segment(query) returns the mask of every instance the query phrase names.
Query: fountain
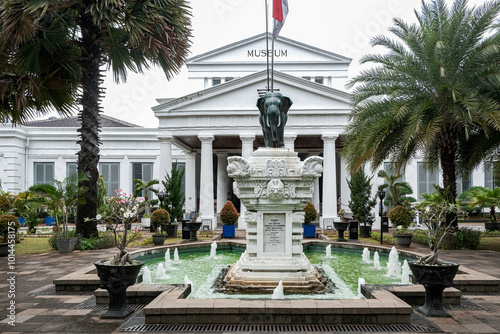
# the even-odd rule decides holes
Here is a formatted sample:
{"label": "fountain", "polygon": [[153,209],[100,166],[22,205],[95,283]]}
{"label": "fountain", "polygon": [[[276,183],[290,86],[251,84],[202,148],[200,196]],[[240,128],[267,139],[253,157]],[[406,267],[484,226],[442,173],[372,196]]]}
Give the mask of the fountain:
{"label": "fountain", "polygon": [[215,240],[211,245],[210,254],[210,258],[212,258],[212,259],[216,257],[216,254],[217,244]]}
{"label": "fountain", "polygon": [[410,270],[409,265],[407,260],[405,258],[402,269],[401,282],[403,284],[410,284],[410,280],[409,276],[410,274]]}
{"label": "fountain", "polygon": [[171,270],[171,262],[172,264],[170,257],[170,249],[167,249],[166,253],[165,254],[165,270]]}
{"label": "fountain", "polygon": [[280,300],[284,299],[284,293],[283,284],[282,280],[280,280],[278,285],[273,291],[272,298],[270,299]]}
{"label": "fountain", "polygon": [[329,246],[326,246],[326,254],[325,258],[327,259],[331,259],[332,258],[331,251],[331,245],[327,245]]}
{"label": "fountain", "polygon": [[142,283],[145,284],[150,284],[152,283],[151,272],[150,270],[146,265],[143,270],[143,279]]}
{"label": "fountain", "polygon": [[363,250],[362,257],[362,262],[364,263],[368,263],[372,262],[370,260],[370,252],[368,248],[366,246]]}
{"label": "fountain", "polygon": [[222,292],[238,293],[270,293],[282,279],[285,293],[302,293],[325,292],[329,287],[322,275],[303,253],[302,238],[303,209],[306,203],[313,195],[314,180],[321,176],[323,159],[319,157],[310,157],[301,162],[297,153],[286,148],[260,147],[248,160],[238,156],[229,157],[227,169],[229,177],[234,179],[234,192],[247,209],[245,216],[247,227],[247,246],[239,261],[231,267],[218,290]]}
{"label": "fountain", "polygon": [[379,259],[379,255],[378,251],[375,251],[374,256],[374,269],[381,269],[380,261]]}
{"label": "fountain", "polygon": [[174,250],[174,259],[173,263],[176,264],[180,263],[181,261],[179,260],[179,256],[177,246]]}
{"label": "fountain", "polygon": [[387,264],[387,267],[388,271],[387,275],[391,277],[400,277],[401,273],[401,266],[399,262],[399,256],[397,251],[395,247],[392,247],[392,248],[389,254],[389,260]]}
{"label": "fountain", "polygon": [[163,263],[159,263],[157,268],[156,271],[156,279],[165,279],[166,277],[165,272],[164,265]]}
{"label": "fountain", "polygon": [[361,297],[363,296],[361,290],[361,286],[365,284],[366,283],[364,278],[359,277],[358,280],[358,296]]}
{"label": "fountain", "polygon": [[165,261],[170,260],[170,249],[168,248],[165,253]]}
{"label": "fountain", "polygon": [[184,278],[184,283],[186,287],[189,286],[191,286],[191,291],[195,290],[194,289],[194,285],[193,282],[189,279],[187,275]]}

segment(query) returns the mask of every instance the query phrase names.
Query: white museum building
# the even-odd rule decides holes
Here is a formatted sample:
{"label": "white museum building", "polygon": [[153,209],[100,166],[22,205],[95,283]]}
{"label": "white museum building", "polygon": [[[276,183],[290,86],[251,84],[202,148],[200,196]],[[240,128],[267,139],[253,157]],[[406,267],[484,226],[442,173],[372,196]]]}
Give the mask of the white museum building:
{"label": "white museum building", "polygon": [[[233,193],[232,182],[226,171],[228,155],[249,158],[253,151],[264,144],[256,100],[267,90],[268,80],[266,61],[266,34],[260,34],[188,59],[186,64],[194,92],[178,98],[160,98],[152,109],[159,122],[159,128],[144,128],[102,115],[102,141],[99,171],[103,176],[110,196],[117,188],[131,193],[134,179],[139,178],[147,181],[154,178],[163,180],[174,162],[185,168],[184,188],[187,208],[199,211],[203,224],[212,230],[216,226],[218,213],[227,199],[233,200],[242,213],[238,228],[245,228],[244,217],[245,209]],[[321,213],[320,226],[326,227],[337,219],[337,198],[341,198],[342,208],[349,212],[347,205],[350,197],[345,166],[339,154],[343,144],[343,137],[350,113],[350,94],[343,88],[348,79],[349,58],[280,36],[275,43],[274,71],[270,74],[274,80],[274,89],[293,100],[285,130],[285,147],[297,152],[301,160],[318,155],[324,157],[323,176],[316,181],[312,202]],[[23,126],[14,127],[7,123],[0,126],[0,177],[2,190],[15,193],[27,190],[31,185],[50,182],[54,179],[62,180],[76,171],[76,154],[79,150],[77,131],[79,126],[77,117],[66,119],[58,118],[32,122]],[[433,185],[441,182],[439,173],[428,173],[418,157],[406,169],[404,178],[413,188],[413,197],[419,199],[419,194],[432,191]],[[494,183],[490,166],[485,164],[456,186],[459,193],[472,185],[492,187]],[[383,180],[373,177],[373,194]],[[390,162],[379,168],[389,169]]]}

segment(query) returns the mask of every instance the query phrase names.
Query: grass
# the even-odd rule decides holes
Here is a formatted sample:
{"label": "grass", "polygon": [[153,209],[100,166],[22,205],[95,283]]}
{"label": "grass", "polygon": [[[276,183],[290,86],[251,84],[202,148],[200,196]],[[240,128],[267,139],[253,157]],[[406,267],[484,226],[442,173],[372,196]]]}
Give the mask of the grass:
{"label": "grass", "polygon": [[15,254],[18,255],[39,254],[46,253],[52,251],[48,241],[50,239],[47,237],[25,237],[21,242],[15,245]]}
{"label": "grass", "polygon": [[478,249],[483,250],[490,250],[500,252],[500,237],[491,236],[487,236],[483,237],[482,235],[481,239],[480,244]]}

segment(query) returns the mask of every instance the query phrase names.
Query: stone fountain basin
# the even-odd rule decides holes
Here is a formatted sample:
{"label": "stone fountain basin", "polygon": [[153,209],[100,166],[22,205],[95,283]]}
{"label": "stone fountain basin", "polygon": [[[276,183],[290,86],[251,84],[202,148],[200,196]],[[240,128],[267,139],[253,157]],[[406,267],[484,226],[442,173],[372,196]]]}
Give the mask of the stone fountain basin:
{"label": "stone fountain basin", "polygon": [[[147,324],[162,323],[166,324],[177,323],[251,324],[249,323],[276,324],[310,323],[315,324],[351,324],[356,323],[385,324],[411,324],[412,307],[406,301],[412,302],[416,299],[424,300],[425,289],[420,285],[363,286],[362,293],[368,299],[348,300],[316,300],[312,299],[298,300],[254,300],[232,299],[185,299],[191,289],[182,285],[158,284],[145,285],[137,284],[127,288],[127,303],[147,304],[144,309],[145,320]],[[454,279],[454,287],[445,289],[445,302],[452,304],[459,303],[461,291],[482,291],[499,292],[500,279],[461,266],[460,271]],[[97,303],[102,304],[107,303],[107,290],[98,289],[100,282],[93,265],[54,280],[56,291],[95,291]],[[365,248],[361,245],[345,243],[341,244],[316,241],[305,241],[304,245],[326,246],[331,243],[333,247],[356,249]],[[167,247],[135,251],[133,257],[156,253],[164,253]],[[207,241],[185,245],[176,245],[171,247],[185,248],[206,248],[210,246]],[[221,246],[229,245],[237,247],[244,247],[244,242],[230,241],[217,243]],[[369,247],[370,251],[389,252],[387,248]],[[399,252],[406,257],[417,257],[412,252]]]}

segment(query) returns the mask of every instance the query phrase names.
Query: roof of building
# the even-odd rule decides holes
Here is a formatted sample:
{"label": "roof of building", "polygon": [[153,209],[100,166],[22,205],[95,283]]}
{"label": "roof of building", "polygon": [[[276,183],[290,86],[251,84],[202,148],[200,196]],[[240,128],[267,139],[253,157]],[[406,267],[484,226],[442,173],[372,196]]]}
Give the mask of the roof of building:
{"label": "roof of building", "polygon": [[[24,126],[29,127],[49,127],[72,128],[77,128],[81,127],[81,123],[77,115],[72,117],[52,118],[42,120],[38,120],[25,123]],[[122,127],[141,127],[141,126],[126,122],[106,115],[100,114],[101,122],[101,128]]]}

